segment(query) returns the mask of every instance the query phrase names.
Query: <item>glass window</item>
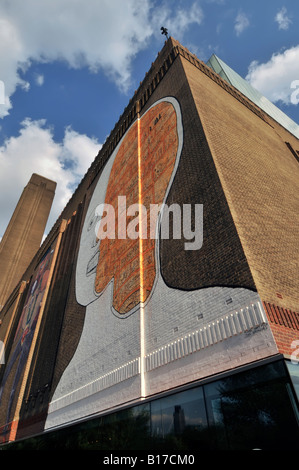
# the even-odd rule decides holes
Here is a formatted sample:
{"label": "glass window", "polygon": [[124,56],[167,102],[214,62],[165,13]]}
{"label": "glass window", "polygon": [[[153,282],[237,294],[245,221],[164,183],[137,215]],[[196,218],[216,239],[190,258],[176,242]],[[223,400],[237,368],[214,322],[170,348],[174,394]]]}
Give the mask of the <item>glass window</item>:
{"label": "glass window", "polygon": [[241,450],[261,449],[266,450],[297,450],[299,439],[298,414],[298,406],[291,382],[290,375],[298,394],[299,376],[299,366],[288,361],[286,366],[284,361],[278,361],[273,363],[234,374],[213,382],[166,396],[65,428],[10,445],[8,449],[41,450],[75,449],[94,450],[158,450],[162,451]]}
{"label": "glass window", "polygon": [[165,397],[151,402],[151,427],[152,441],[156,449],[159,442],[162,449],[194,449],[207,448],[207,420],[203,394],[202,387],[189,390]]}
{"label": "glass window", "polygon": [[296,361],[290,362],[292,361],[286,361],[286,363],[291,379],[292,382],[297,396],[298,401],[299,399],[299,361],[294,362]]}
{"label": "glass window", "polygon": [[[139,450],[145,448],[150,435],[149,404],[144,404],[104,416],[94,420],[93,426],[90,430],[89,437],[88,448],[93,449],[102,449],[100,450],[114,449],[122,450],[133,449]],[[85,425],[82,429],[82,434],[86,436],[87,427]]]}
{"label": "glass window", "polygon": [[217,449],[242,450],[260,449],[265,450],[292,450],[299,442],[298,427],[289,393],[287,379],[282,363],[277,363],[257,369],[253,369],[244,373],[229,377],[205,386],[204,390],[206,395],[208,416],[212,433],[213,448]]}

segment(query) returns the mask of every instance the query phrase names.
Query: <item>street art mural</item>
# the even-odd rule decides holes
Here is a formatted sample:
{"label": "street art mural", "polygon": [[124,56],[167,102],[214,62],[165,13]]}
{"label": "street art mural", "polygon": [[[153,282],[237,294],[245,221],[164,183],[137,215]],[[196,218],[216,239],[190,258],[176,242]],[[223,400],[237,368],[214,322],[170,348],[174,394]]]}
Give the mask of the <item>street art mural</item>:
{"label": "street art mural", "polygon": [[[162,204],[168,191],[177,168],[182,147],[182,126],[179,106],[176,100],[170,98],[156,103],[142,118],[133,124],[122,139],[107,163],[98,182],[89,205],[82,231],[76,271],[76,298],[78,303],[86,306],[86,319],[78,347],[72,360],[62,377],[50,405],[47,426],[56,421],[56,409],[64,408],[66,404],[84,400],[94,394],[89,387],[107,390],[110,386],[121,382],[125,377],[131,381],[131,393],[138,398],[140,394],[140,352],[143,346],[140,337],[141,322],[145,307],[151,298],[159,269],[158,248],[155,238],[157,229],[156,224],[150,223],[150,204]],[[106,238],[99,239],[98,234],[104,227],[100,225],[102,212],[99,208],[104,204],[114,208],[112,216],[116,216],[114,224],[109,224],[109,213],[106,217]],[[134,210],[144,206],[145,213],[136,215]],[[82,372],[81,385],[74,383]],[[102,397],[103,402],[111,399],[109,393]],[[86,413],[88,406],[84,402],[82,413]],[[74,374],[74,369],[80,369],[80,374]],[[125,354],[123,348],[125,343],[127,345]],[[71,387],[69,380],[73,376]],[[97,378],[91,381],[88,377]]]}
{"label": "street art mural", "polygon": [[[257,292],[244,288],[222,287],[187,290],[181,290],[168,286],[161,275],[159,243],[165,215],[165,202],[177,173],[183,146],[183,130],[181,108],[176,98],[168,97],[157,102],[132,124],[118,145],[103,169],[89,204],[82,230],[76,269],[76,297],[78,304],[86,306],[86,314],[80,341],[74,354],[60,379],[49,406],[46,429],[92,414],[94,410],[101,411],[161,390],[165,385],[149,378],[162,366],[203,349],[210,344],[219,343],[233,334],[225,333],[230,321],[239,321],[237,311],[235,319],[227,319],[224,314],[231,311],[226,299],[234,298],[234,308],[246,307],[242,313],[245,326],[239,326],[239,335],[249,326],[251,314],[255,315],[255,326],[266,323]],[[218,318],[218,332],[212,331],[210,327]],[[162,209],[153,215],[151,209],[153,205]],[[204,229],[203,224],[197,223],[197,230]],[[198,212],[198,220],[202,220],[202,213]],[[175,382],[172,378],[172,386],[180,384]],[[194,248],[200,249],[201,241]],[[220,354],[216,347],[215,354]]]}
{"label": "street art mural", "polygon": [[[94,193],[88,212],[81,239],[81,245],[78,262],[76,290],[78,302],[87,305],[103,294],[109,283],[113,283],[113,298],[111,307],[114,313],[121,316],[131,313],[140,302],[145,302],[152,290],[156,274],[155,244],[156,222],[149,219],[155,216],[150,206],[160,207],[167,194],[167,190],[177,167],[182,146],[182,131],[178,103],[173,100],[156,104],[139,120],[133,124],[109,161]],[[114,209],[112,213],[107,215],[108,220],[97,224],[101,216],[100,208],[104,202],[105,207]],[[101,239],[99,233],[104,232],[105,238]],[[114,221],[109,225],[109,217]],[[107,225],[106,234],[103,225]],[[172,103],[176,103],[177,111]],[[88,295],[92,285],[92,291]]]}
{"label": "street art mural", "polygon": [[12,421],[18,393],[28,358],[40,313],[42,304],[48,283],[49,276],[54,250],[51,246],[46,253],[40,262],[31,281],[28,292],[14,338],[12,348],[5,365],[5,369],[1,384],[0,390],[1,424],[5,423],[4,428]]}

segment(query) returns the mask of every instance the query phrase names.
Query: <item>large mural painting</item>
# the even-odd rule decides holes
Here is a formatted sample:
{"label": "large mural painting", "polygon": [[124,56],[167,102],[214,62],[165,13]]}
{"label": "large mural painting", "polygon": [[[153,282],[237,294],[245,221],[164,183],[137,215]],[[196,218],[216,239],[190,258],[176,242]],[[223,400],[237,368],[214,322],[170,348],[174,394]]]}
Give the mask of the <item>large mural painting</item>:
{"label": "large mural painting", "polygon": [[49,281],[49,276],[55,248],[51,247],[45,254],[39,264],[35,272],[30,284],[24,306],[22,311],[14,338],[12,348],[8,357],[0,389],[1,423],[1,433],[4,437],[10,431],[11,425],[15,415],[16,406],[22,381],[32,345],[37,323],[41,313],[41,308]]}
{"label": "large mural painting", "polygon": [[[79,304],[86,306],[86,318],[80,341],[75,354],[62,377],[51,402],[46,427],[89,412],[95,394],[101,390],[102,407],[111,402],[113,392],[108,388],[128,379],[128,396],[139,397],[140,389],[140,306],[145,307],[152,297],[159,267],[156,239],[157,224],[150,220],[154,213],[150,209],[151,204],[159,206],[164,202],[178,165],[183,142],[181,116],[178,102],[173,97],[158,102],[130,127],[107,163],[95,188],[86,216],[82,231],[76,270],[76,297]],[[103,217],[103,205],[114,209],[112,214]],[[100,230],[106,231],[106,237],[98,238]],[[64,416],[66,406],[68,417]],[[138,213],[142,205],[143,213]],[[75,403],[74,411],[70,408]]]}
{"label": "large mural painting", "polygon": [[[106,164],[95,187],[86,215],[82,230],[76,269],[76,300],[87,309],[82,333],[77,349],[61,377],[49,407],[46,429],[87,416],[165,389],[166,376],[160,381],[158,372],[163,376],[163,366],[203,349],[209,344],[220,343],[229,337],[265,323],[265,318],[260,307],[258,293],[248,289],[221,286],[201,289],[183,290],[167,285],[161,274],[159,236],[163,222],[165,204],[179,167],[183,146],[183,125],[180,105],[174,97],[168,97],[156,102],[138,119],[131,125]],[[173,387],[190,379],[187,366],[184,379],[177,374],[175,379],[171,379]],[[233,334],[228,333],[229,322],[240,322]],[[228,318],[231,308],[228,301],[234,299],[234,316]],[[214,338],[210,343],[199,336],[202,330],[207,337]],[[218,333],[210,328],[218,322]],[[153,206],[162,208],[153,214]],[[219,363],[219,348],[215,362]],[[255,319],[250,323],[251,314]]]}
{"label": "large mural painting", "polygon": [[[114,233],[107,233],[107,237],[101,240],[99,250],[99,258],[96,268],[95,291],[97,295],[101,294],[109,283],[113,281],[113,293],[112,306],[114,310],[120,314],[127,314],[138,305],[141,299],[144,303],[151,293],[155,277],[155,242],[150,232],[151,224],[151,204],[161,206],[175,166],[179,143],[177,128],[177,119],[175,110],[171,103],[163,102],[158,104],[147,112],[143,118],[132,126],[117,153],[112,166],[105,197],[105,204],[114,208],[115,222],[112,227]],[[139,203],[143,210],[139,215]],[[138,214],[136,218],[135,210]]]}

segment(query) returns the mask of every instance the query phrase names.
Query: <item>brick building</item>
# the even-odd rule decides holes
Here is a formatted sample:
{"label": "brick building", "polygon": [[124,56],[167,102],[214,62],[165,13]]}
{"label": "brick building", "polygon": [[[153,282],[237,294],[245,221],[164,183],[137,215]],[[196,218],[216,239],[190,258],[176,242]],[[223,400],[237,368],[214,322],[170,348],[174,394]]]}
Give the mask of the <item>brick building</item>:
{"label": "brick building", "polygon": [[[295,136],[176,41],[169,38],[88,171],[1,312],[0,338],[5,348],[5,363],[1,367],[0,411],[1,441],[15,448],[45,448],[202,450],[293,449],[298,441],[298,362],[295,357],[299,342],[298,247],[299,141]],[[154,220],[153,232],[149,231],[153,206],[163,208]],[[170,224],[170,237],[162,236],[165,219]],[[172,220],[180,221],[183,228],[178,237]],[[108,205],[115,217],[109,218]]]}

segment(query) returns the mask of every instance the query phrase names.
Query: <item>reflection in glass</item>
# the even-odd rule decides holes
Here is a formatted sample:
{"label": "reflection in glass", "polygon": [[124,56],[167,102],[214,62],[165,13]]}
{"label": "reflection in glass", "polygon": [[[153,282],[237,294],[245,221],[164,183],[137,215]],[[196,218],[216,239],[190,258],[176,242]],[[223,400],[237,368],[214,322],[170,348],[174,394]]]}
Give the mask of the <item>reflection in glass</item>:
{"label": "reflection in glass", "polygon": [[156,445],[160,444],[164,449],[166,445],[173,449],[174,448],[186,449],[199,448],[207,441],[207,421],[202,386],[194,389],[189,390],[175,394],[156,400],[151,403],[151,433],[153,441]]}
{"label": "reflection in glass", "polygon": [[[297,450],[299,441],[298,410],[296,399],[284,361],[278,361],[264,366],[255,368],[196,387],[89,420],[62,429],[9,445],[7,450],[68,450],[72,449],[103,450],[197,451],[208,450]],[[298,383],[298,370],[288,362],[288,370],[294,381],[294,388]]]}
{"label": "reflection in glass", "polygon": [[292,383],[296,393],[297,398],[299,401],[299,361],[295,361],[291,362],[292,361],[286,361],[286,363],[290,376]]}
{"label": "reflection in glass", "polygon": [[213,448],[236,450],[249,450],[257,448],[265,450],[275,449],[280,450],[293,449],[298,443],[298,428],[289,395],[287,379],[282,363],[277,363],[258,369],[254,369],[245,373],[232,376],[204,387],[207,399],[207,407],[210,425],[213,432]]}

